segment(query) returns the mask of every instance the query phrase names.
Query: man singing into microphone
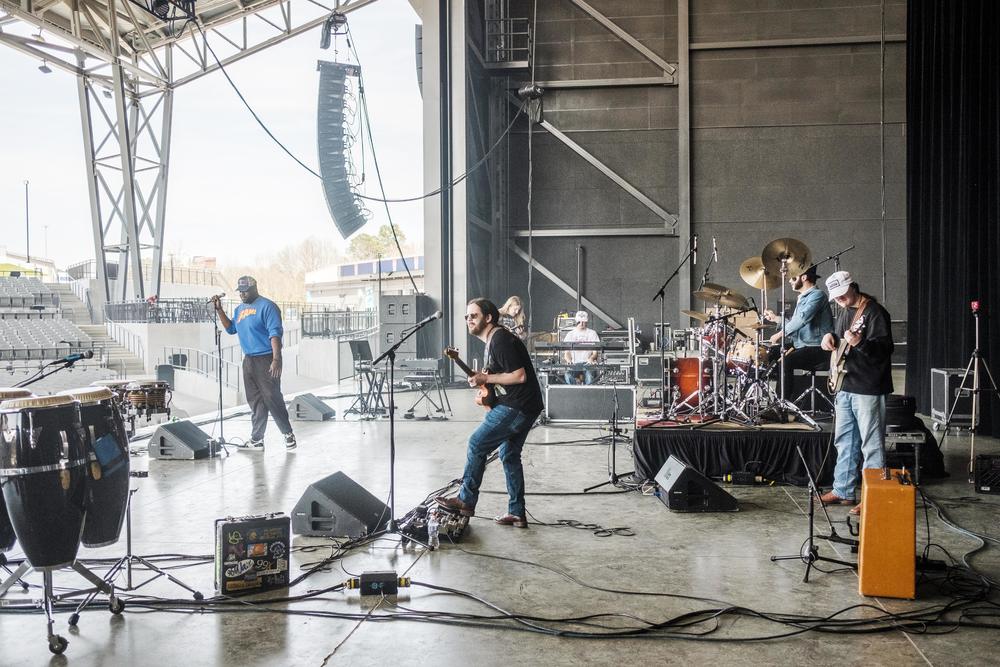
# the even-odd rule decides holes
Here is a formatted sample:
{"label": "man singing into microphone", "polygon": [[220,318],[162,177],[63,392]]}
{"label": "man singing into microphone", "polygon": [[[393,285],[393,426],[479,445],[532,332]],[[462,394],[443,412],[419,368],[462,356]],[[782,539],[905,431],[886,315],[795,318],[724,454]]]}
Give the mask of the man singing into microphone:
{"label": "man singing into microphone", "polygon": [[231,320],[222,308],[219,296],[211,298],[223,328],[230,334],[237,334],[244,355],[243,364],[244,383],[247,400],[252,412],[251,420],[252,424],[251,437],[243,448],[263,451],[264,445],[263,438],[267,423],[268,412],[273,417],[283,435],[287,449],[294,449],[297,445],[280,386],[282,366],[282,340],[283,330],[280,310],[274,302],[259,295],[256,281],[251,275],[238,278],[237,288],[242,302],[235,309]]}

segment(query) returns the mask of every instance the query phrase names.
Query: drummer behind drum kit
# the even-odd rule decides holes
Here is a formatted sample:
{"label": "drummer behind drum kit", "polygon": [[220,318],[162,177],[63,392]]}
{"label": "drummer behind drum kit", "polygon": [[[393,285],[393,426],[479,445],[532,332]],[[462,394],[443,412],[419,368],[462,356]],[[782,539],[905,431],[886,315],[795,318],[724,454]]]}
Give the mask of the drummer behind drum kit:
{"label": "drummer behind drum kit", "polygon": [[674,353],[668,360],[664,388],[666,399],[662,401],[662,419],[674,421],[734,420],[749,425],[759,425],[768,414],[782,421],[792,414],[814,427],[819,428],[815,421],[793,404],[780,398],[782,392],[773,390],[768,380],[781,378],[779,370],[785,355],[769,354],[771,347],[768,337],[778,329],[763,319],[763,310],[767,308],[767,291],[781,287],[781,304],[785,303],[784,294],[788,276],[798,276],[811,266],[811,251],[800,241],[786,238],[773,241],[765,247],[760,257],[749,257],[740,266],[741,279],[759,291],[759,309],[753,300],[723,285],[707,282],[691,295],[708,306],[707,312],[688,310],[681,311],[701,325],[688,329],[673,330],[666,339],[668,349]]}

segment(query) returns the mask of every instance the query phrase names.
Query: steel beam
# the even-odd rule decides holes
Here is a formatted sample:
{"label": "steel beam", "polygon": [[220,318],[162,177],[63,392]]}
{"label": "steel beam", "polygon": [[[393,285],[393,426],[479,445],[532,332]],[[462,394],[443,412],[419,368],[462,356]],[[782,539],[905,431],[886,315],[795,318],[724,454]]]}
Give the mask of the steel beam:
{"label": "steel beam", "polygon": [[[689,0],[677,0],[678,26],[678,162],[678,215],[676,229],[679,237],[678,250],[678,262],[686,257],[691,241],[692,226],[691,219],[691,179],[690,150],[691,146],[690,67],[689,49],[690,37],[689,12]],[[689,264],[686,270],[680,272],[678,278],[678,296],[679,310],[690,310],[693,266]],[[679,321],[685,321],[683,314],[678,312]]]}
{"label": "steel beam", "polygon": [[[81,75],[77,77],[77,84],[86,167],[94,249],[96,278],[102,289],[102,302],[105,303],[111,300],[110,286],[106,268],[104,245],[104,231],[100,203],[100,193],[97,170],[97,155],[94,140],[94,126],[91,111],[91,100],[92,90],[86,77]],[[81,62],[81,74],[84,55],[79,56]]]}
{"label": "steel beam", "polygon": [[609,167],[580,145],[574,141],[549,122],[543,119],[537,123],[553,136],[580,156],[641,203],[665,222],[663,234],[671,234],[670,226],[676,226],[677,217],[664,209]]}
{"label": "steel beam", "polygon": [[[722,50],[815,46],[852,45],[876,43],[881,43],[883,37],[879,35],[826,37],[762,40],[741,40],[718,42],[696,42],[689,45],[689,50]],[[905,35],[887,35],[884,41],[889,42],[905,43],[906,39]]]}
{"label": "steel beam", "polygon": [[[559,89],[583,89],[629,87],[656,86],[671,86],[676,85],[676,75],[659,77],[632,77],[618,78],[536,81],[536,85],[546,90]],[[518,89],[531,82],[523,81],[514,86],[514,90]]]}
{"label": "steel beam", "polygon": [[[554,284],[567,294],[577,299],[577,290],[560,278],[553,272],[516,245],[515,241],[510,241],[509,246],[515,253],[535,270],[547,278]],[[581,301],[588,309],[614,328],[622,328],[621,324],[591,301],[581,295]]]}
{"label": "steel beam", "polygon": [[604,27],[639,53],[650,62],[658,67],[666,73],[671,75],[676,72],[676,68],[639,41],[613,21],[583,0],[568,0],[574,5],[581,9]]}
{"label": "steel beam", "polygon": [[607,228],[596,228],[582,227],[580,228],[543,229],[535,229],[531,231],[519,230],[513,232],[513,236],[520,238],[532,237],[537,238],[552,237],[556,238],[569,237],[575,238],[584,236],[595,237],[613,237],[664,236],[665,232],[663,228],[659,227]]}

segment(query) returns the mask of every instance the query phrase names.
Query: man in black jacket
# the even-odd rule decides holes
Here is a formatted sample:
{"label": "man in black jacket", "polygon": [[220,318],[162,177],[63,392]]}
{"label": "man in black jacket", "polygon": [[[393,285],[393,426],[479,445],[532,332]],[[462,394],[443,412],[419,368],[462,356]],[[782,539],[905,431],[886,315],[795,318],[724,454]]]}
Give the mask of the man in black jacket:
{"label": "man in black jacket", "polygon": [[488,457],[493,451],[499,449],[499,458],[503,465],[509,498],[508,513],[494,519],[499,525],[527,528],[523,472],[521,452],[528,433],[543,408],[542,395],[530,357],[523,341],[499,324],[500,317],[497,307],[487,299],[478,298],[468,302],[466,320],[468,332],[485,343],[483,370],[468,379],[470,387],[492,385],[497,388],[496,403],[469,439],[466,463],[458,498],[439,497],[434,500],[442,507],[469,516],[473,516]]}
{"label": "man in black jacket", "polygon": [[[882,468],[884,464],[885,396],[892,393],[891,358],[893,347],[889,313],[872,297],[862,292],[847,271],[837,271],[826,280],[830,299],[844,309],[836,322],[835,333],[825,335],[822,342],[823,350],[834,351],[842,339],[847,343],[845,373],[842,387],[835,397],[835,444],[838,454],[832,490],[821,497],[822,502],[829,504],[850,504],[855,502],[855,489],[859,481],[859,463],[865,468]],[[859,504],[850,513],[859,514],[862,508]]]}

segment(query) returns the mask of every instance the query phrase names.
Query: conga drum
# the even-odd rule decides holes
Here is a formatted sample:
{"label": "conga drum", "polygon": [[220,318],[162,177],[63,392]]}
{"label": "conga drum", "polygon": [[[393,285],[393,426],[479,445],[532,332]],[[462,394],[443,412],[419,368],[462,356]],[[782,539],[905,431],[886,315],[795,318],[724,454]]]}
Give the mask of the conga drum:
{"label": "conga drum", "polygon": [[[14,546],[16,539],[12,524],[10,522],[7,510],[2,494],[0,494],[0,552],[8,551]],[[0,388],[0,402],[11,399],[28,397],[33,396],[32,392],[26,389],[16,388]]]}
{"label": "conga drum", "polygon": [[123,404],[127,401],[127,387],[133,381],[125,379],[109,379],[105,380],[97,380],[92,383],[92,387],[105,387],[113,392],[120,403]]}
{"label": "conga drum", "polygon": [[75,561],[85,517],[84,502],[87,455],[78,402],[67,396],[47,396],[12,399],[0,403],[0,487],[17,540],[31,565],[37,569],[53,569],[69,565]]}
{"label": "conga drum", "polygon": [[88,459],[84,505],[86,512],[81,542],[87,547],[100,547],[115,543],[119,538],[125,517],[128,497],[130,464],[127,437],[124,422],[114,393],[110,388],[94,386],[68,390],[62,394],[79,401]]}

